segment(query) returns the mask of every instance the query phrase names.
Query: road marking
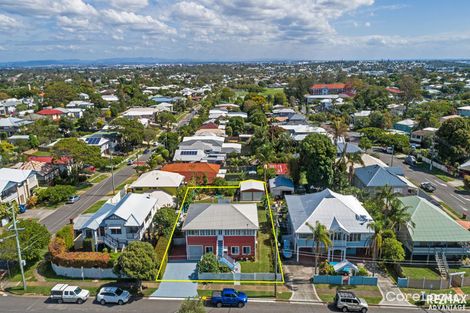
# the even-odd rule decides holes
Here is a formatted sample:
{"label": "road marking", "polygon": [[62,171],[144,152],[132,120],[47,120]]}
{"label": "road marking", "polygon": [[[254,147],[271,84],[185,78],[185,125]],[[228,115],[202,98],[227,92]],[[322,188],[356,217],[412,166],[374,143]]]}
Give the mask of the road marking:
{"label": "road marking", "polygon": [[447,186],[447,184],[442,183],[434,179],[433,180],[434,182],[442,186],[448,187]]}
{"label": "road marking", "polygon": [[465,204],[465,202],[459,198],[452,194],[450,194],[451,196],[460,202],[464,204]]}
{"label": "road marking", "polygon": [[467,212],[468,210],[462,206],[458,206],[464,211]]}
{"label": "road marking", "polygon": [[457,195],[458,197],[466,201],[470,201],[469,199],[463,196],[459,195]]}

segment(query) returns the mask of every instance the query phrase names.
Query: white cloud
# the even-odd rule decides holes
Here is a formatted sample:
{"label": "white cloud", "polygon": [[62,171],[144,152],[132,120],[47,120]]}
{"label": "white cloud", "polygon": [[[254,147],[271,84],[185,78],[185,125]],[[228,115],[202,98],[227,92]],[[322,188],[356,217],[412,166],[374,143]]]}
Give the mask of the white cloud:
{"label": "white cloud", "polygon": [[20,26],[20,23],[14,18],[7,15],[1,14],[0,15],[0,29],[5,31]]}
{"label": "white cloud", "polygon": [[109,3],[112,7],[123,10],[132,10],[141,9],[146,7],[150,4],[148,0],[107,0],[109,1],[104,1]]}
{"label": "white cloud", "polygon": [[371,23],[369,22],[365,22],[364,25],[366,27],[370,27],[371,25]]}
{"label": "white cloud", "polygon": [[123,12],[117,11],[113,9],[102,10],[102,15],[106,18],[106,22],[111,24],[116,25],[127,27],[132,30],[139,31],[145,31],[149,33],[174,34],[175,30],[164,23],[156,19],[149,15],[139,15],[135,13],[131,12]]}
{"label": "white cloud", "polygon": [[97,13],[96,9],[91,5],[81,0],[55,0],[51,1],[47,0],[0,0],[0,8],[6,11],[21,15],[30,15],[47,17],[48,16],[57,14],[68,15],[96,15]]}

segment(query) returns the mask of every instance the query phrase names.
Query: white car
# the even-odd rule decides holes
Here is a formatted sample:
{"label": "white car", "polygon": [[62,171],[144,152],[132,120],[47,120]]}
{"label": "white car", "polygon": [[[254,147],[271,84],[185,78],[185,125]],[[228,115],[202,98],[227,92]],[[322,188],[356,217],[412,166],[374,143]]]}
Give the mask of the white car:
{"label": "white car", "polygon": [[74,303],[82,304],[84,302],[89,298],[90,292],[77,286],[70,286],[67,284],[57,284],[51,289],[51,293],[50,297],[53,301],[57,301],[59,303],[67,302]]}
{"label": "white car", "polygon": [[108,303],[116,303],[120,305],[122,305],[129,302],[131,296],[129,292],[120,288],[116,287],[102,287],[96,297],[96,299],[100,304],[104,305]]}

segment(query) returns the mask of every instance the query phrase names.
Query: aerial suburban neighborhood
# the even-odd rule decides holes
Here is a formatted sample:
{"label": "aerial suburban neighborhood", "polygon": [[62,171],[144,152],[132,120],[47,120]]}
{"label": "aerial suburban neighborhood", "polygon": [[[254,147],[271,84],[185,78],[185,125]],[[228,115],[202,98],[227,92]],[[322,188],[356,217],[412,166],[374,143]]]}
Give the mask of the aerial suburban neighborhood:
{"label": "aerial suburban neighborhood", "polygon": [[[0,31],[17,30],[0,44],[0,312],[197,312],[388,312],[449,312],[465,310],[470,303],[470,66],[468,58],[468,34],[453,34],[455,24],[468,30],[468,18],[437,1],[429,1],[426,13],[455,14],[454,24],[423,25],[433,33],[449,28],[432,39],[427,33],[406,32],[384,12],[412,11],[413,21],[400,15],[407,26],[424,17],[419,2],[392,4],[387,1],[272,1],[263,5],[255,1],[129,1],[53,1],[0,1]],[[384,24],[405,36],[385,35]],[[455,42],[457,52],[436,48]],[[353,17],[365,19],[360,23],[351,21]],[[380,27],[376,14],[384,20]]]}

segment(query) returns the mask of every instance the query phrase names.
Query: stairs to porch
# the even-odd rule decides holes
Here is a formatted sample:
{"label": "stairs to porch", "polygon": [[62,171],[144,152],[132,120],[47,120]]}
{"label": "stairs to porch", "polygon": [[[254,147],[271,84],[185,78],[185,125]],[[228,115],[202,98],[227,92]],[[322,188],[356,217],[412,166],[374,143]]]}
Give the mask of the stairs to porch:
{"label": "stairs to porch", "polygon": [[436,252],[435,255],[435,257],[437,265],[438,270],[442,278],[447,279],[449,275],[449,268],[445,254],[443,253]]}

